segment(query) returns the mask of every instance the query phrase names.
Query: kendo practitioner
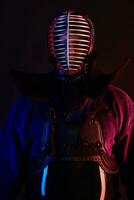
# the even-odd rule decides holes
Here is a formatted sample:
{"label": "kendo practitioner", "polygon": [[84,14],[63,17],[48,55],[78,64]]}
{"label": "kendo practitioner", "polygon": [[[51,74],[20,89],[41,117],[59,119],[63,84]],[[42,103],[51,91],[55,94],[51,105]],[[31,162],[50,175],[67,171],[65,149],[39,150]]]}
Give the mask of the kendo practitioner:
{"label": "kendo practitioner", "polygon": [[1,200],[7,200],[16,199],[23,182],[25,186],[24,200],[114,200],[124,199],[120,192],[119,179],[125,187],[128,199],[133,199],[134,171],[134,105],[132,99],[123,91],[119,88],[112,85],[112,81],[119,71],[114,72],[111,74],[103,74],[94,69],[96,56],[94,44],[95,36],[94,28],[91,19],[87,16],[75,11],[68,10],[62,13],[57,17],[53,19],[49,29],[48,38],[48,42],[50,53],[50,60],[54,67],[52,72],[44,74],[33,74],[12,70],[12,75],[20,92],[20,96],[16,100],[11,107],[8,113],[5,121],[1,129],[1,143],[0,166]]}

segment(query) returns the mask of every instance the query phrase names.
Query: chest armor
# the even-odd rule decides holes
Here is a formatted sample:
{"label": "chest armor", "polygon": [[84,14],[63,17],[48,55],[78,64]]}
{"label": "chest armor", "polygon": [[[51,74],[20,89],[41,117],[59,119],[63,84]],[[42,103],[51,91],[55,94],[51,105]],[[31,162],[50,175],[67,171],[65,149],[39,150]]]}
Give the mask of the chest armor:
{"label": "chest armor", "polygon": [[118,191],[118,167],[115,159],[110,157],[105,147],[103,136],[103,131],[99,120],[94,118],[89,115],[83,123],[68,123],[64,121],[59,120],[57,124],[55,136],[53,135],[54,146],[54,150],[52,154],[47,157],[48,172],[46,186],[46,192],[48,200],[55,199],[70,199],[77,200],[81,199],[88,200],[113,200],[120,199]]}

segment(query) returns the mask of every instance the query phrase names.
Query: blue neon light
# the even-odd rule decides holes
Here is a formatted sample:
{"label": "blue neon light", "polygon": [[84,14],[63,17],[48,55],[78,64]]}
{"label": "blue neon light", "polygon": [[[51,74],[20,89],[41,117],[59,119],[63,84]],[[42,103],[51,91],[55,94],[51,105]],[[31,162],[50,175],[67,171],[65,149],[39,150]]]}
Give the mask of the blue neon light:
{"label": "blue neon light", "polygon": [[46,180],[47,175],[48,171],[48,164],[44,169],[42,178],[41,189],[41,195],[44,196],[45,196],[46,192],[45,190]]}

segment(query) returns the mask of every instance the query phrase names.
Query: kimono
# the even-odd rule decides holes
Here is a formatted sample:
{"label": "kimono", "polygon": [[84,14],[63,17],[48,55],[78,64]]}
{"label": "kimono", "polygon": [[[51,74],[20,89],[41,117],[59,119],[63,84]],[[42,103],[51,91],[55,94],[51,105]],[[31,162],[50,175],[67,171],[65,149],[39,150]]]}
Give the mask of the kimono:
{"label": "kimono", "polygon": [[76,108],[65,113],[61,108],[57,96],[54,100],[54,107],[48,99],[39,99],[23,96],[18,97],[11,107],[9,111],[0,133],[0,198],[2,200],[17,199],[18,194],[23,184],[25,185],[25,195],[24,199],[43,199],[50,200],[71,199],[78,200],[82,199],[87,200],[110,200],[123,199],[119,190],[119,177],[125,187],[128,199],[133,195],[134,173],[134,105],[132,100],[126,93],[116,86],[109,85],[103,94],[94,99],[85,96],[83,102]]}

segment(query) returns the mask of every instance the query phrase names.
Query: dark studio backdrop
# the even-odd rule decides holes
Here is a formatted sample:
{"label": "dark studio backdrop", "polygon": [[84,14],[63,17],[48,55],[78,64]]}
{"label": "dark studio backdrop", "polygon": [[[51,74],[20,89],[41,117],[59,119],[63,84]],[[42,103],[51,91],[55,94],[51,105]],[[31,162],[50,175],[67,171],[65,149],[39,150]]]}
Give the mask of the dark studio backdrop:
{"label": "dark studio backdrop", "polygon": [[[126,61],[128,57],[134,58],[134,5],[133,1],[117,0],[91,0],[63,1],[41,0],[35,1],[19,0],[21,1],[13,0],[3,0],[0,5],[2,20],[0,24],[0,76],[0,121],[2,121],[6,115],[8,109],[11,104],[18,95],[18,93],[9,72],[10,68],[17,68],[15,69],[31,72],[41,73],[51,71],[52,67],[48,60],[47,33],[50,22],[53,18],[63,11],[69,8],[78,10],[86,13],[93,21],[96,33],[96,42],[95,42],[97,54],[97,66],[101,68],[106,72],[111,72],[121,66]],[[134,99],[134,91],[133,87],[134,83],[134,62],[132,62],[118,78],[113,82],[115,84],[123,89]]]}
{"label": "dark studio backdrop", "polygon": [[4,0],[0,2],[0,8],[2,20],[0,23],[0,95],[0,123],[2,123],[7,113],[8,108],[18,95],[14,82],[9,72],[12,67],[18,70],[23,70],[28,72],[43,73],[53,70],[48,60],[47,33],[50,22],[53,18],[63,11],[69,8],[78,10],[86,13],[92,20],[95,28],[96,36],[95,42],[97,54],[97,66],[103,69],[106,73],[113,71],[125,63],[128,58],[131,57],[132,61],[122,74],[114,80],[114,84],[118,86],[129,94],[129,95],[134,101],[134,60],[134,1],[124,0],[79,0],[75,1],[63,0],[59,1],[45,0],[32,1],[24,0]]}

